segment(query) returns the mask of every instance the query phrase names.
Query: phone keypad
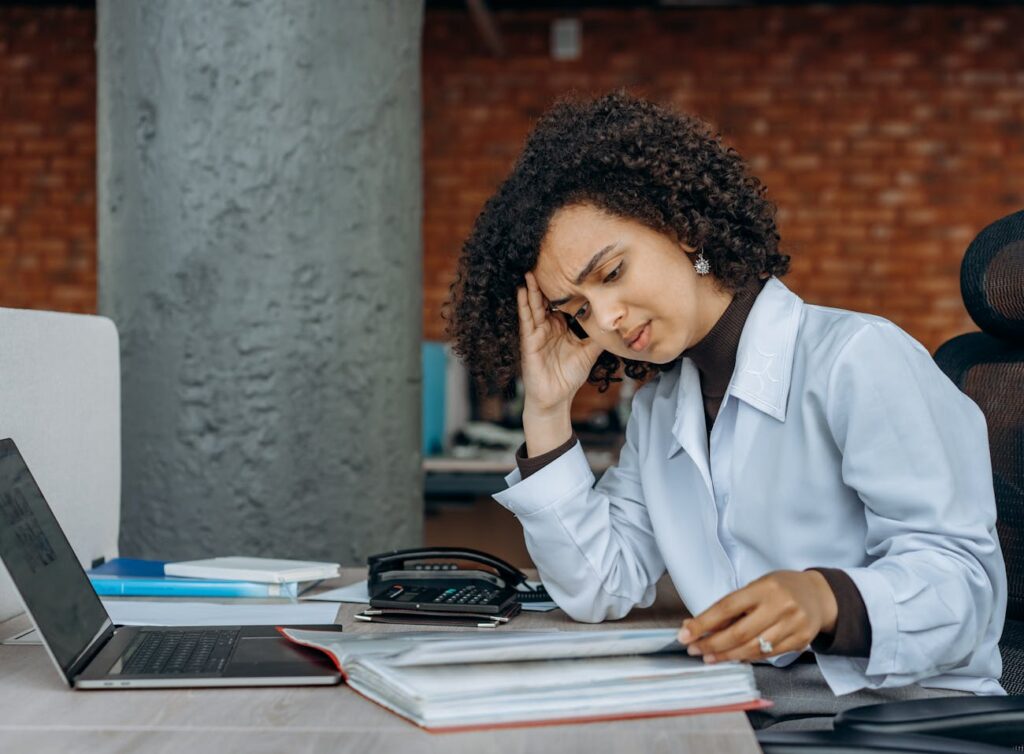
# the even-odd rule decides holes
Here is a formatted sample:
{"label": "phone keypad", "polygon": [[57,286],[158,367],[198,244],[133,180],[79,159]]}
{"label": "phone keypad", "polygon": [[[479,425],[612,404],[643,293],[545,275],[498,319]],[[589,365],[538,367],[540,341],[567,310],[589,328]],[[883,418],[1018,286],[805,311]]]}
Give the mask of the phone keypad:
{"label": "phone keypad", "polygon": [[473,605],[487,603],[497,592],[497,590],[489,590],[473,585],[469,585],[458,589],[454,588],[445,589],[432,601],[436,603],[449,604]]}
{"label": "phone keypad", "polygon": [[445,579],[442,573],[438,579],[413,580],[383,585],[377,594],[371,594],[370,603],[372,608],[385,609],[428,610],[457,613],[498,614],[505,611],[516,602],[516,593],[514,589],[498,586],[482,580],[463,581],[456,579]]}

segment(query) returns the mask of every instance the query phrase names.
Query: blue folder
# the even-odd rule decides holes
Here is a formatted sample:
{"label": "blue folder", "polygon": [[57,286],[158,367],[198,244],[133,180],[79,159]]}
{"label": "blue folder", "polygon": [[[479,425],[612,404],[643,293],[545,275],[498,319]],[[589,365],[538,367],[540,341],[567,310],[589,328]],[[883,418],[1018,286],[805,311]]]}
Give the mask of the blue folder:
{"label": "blue folder", "polygon": [[166,576],[164,572],[165,561],[128,558],[115,558],[86,572],[97,594],[103,596],[221,597],[294,597],[316,582],[271,584],[240,581],[174,577]]}

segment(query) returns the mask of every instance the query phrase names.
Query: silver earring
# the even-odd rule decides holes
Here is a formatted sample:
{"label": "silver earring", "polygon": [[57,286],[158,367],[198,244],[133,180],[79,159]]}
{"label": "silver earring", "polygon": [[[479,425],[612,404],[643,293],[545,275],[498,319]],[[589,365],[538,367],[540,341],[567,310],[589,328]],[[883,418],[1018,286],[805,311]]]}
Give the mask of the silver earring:
{"label": "silver earring", "polygon": [[710,273],[710,264],[704,255],[702,249],[698,251],[697,257],[694,263],[694,268],[696,273],[701,276],[706,275]]}

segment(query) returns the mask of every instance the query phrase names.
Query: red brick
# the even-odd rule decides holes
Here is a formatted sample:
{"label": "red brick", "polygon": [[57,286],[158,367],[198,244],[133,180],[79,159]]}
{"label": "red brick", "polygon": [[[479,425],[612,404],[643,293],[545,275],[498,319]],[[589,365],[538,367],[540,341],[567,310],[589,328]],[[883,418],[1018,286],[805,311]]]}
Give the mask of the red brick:
{"label": "red brick", "polygon": [[[622,86],[685,109],[718,127],[754,168],[776,203],[783,248],[794,255],[789,284],[807,300],[829,305],[862,307],[898,322],[930,348],[972,325],[957,300],[958,262],[974,234],[988,223],[1024,205],[1024,45],[1024,8],[1014,6],[753,6],[725,9],[582,9],[584,58],[577,62],[555,64],[546,57],[550,23],[561,11],[497,11],[495,15],[508,52],[500,61],[490,56],[465,10],[427,10],[423,39],[424,334],[436,338],[444,329],[439,314],[462,243],[483,203],[507,173],[536,117],[569,86],[595,93]],[[0,276],[0,303],[73,310],[95,305],[95,14],[86,8],[0,8],[0,209],[0,261],[17,256],[18,274]],[[581,393],[573,412],[599,410],[612,399],[588,388]]]}

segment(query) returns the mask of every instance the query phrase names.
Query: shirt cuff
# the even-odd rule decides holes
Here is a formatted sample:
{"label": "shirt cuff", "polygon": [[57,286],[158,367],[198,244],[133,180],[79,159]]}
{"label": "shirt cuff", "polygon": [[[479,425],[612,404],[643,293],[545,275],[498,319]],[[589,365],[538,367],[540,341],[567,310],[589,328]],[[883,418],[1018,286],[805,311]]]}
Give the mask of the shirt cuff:
{"label": "shirt cuff", "polygon": [[567,452],[579,441],[574,431],[571,436],[566,442],[552,450],[535,457],[526,457],[526,444],[524,443],[518,448],[515,454],[515,458],[522,480],[535,473]]}
{"label": "shirt cuff", "polygon": [[504,478],[509,488],[492,494],[493,498],[521,519],[538,514],[582,493],[583,504],[586,504],[588,490],[593,487],[595,479],[581,446],[578,442],[570,450],[528,479],[522,480],[517,466]]}
{"label": "shirt cuff", "polygon": [[824,576],[836,599],[838,608],[834,631],[830,633],[821,632],[811,643],[811,649],[818,653],[856,657],[868,657],[870,653],[872,633],[871,626],[865,603],[855,583],[849,575],[841,569],[827,568],[810,568]]}

